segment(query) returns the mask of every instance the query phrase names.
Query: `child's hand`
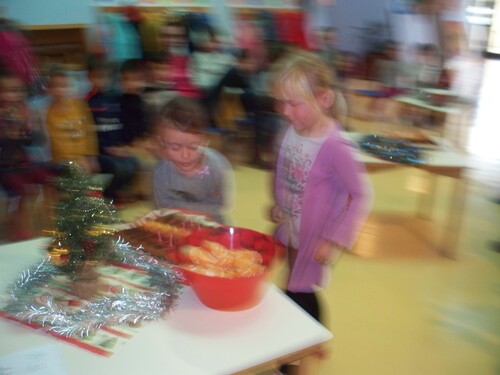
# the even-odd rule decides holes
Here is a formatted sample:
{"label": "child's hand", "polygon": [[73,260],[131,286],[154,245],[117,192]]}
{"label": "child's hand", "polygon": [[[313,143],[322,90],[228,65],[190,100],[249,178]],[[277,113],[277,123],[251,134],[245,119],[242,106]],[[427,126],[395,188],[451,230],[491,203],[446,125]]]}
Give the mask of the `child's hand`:
{"label": "child's hand", "polygon": [[106,152],[113,156],[120,157],[126,157],[130,156],[130,153],[126,148],[122,147],[108,147],[107,149],[106,147]]}
{"label": "child's hand", "polygon": [[87,156],[81,161],[81,165],[87,172],[92,174],[95,173],[99,173],[100,171],[100,167],[96,157],[94,156]]}
{"label": "child's hand", "polygon": [[276,223],[280,223],[284,221],[285,221],[285,216],[282,211],[278,206],[279,205],[276,205],[272,207],[271,212],[271,220]]}
{"label": "child's hand", "polygon": [[154,155],[158,155],[159,154],[161,149],[157,142],[155,142],[150,139],[145,139],[140,142],[139,146],[148,152]]}
{"label": "child's hand", "polygon": [[7,127],[6,131],[5,131],[7,138],[9,138],[15,140],[21,140],[29,138],[30,134],[31,134],[30,129],[26,127],[21,127],[16,126],[12,127]]}
{"label": "child's hand", "polygon": [[324,241],[319,247],[315,254],[314,259],[317,262],[326,265],[332,265],[338,258],[343,250],[345,250],[343,247],[334,242],[328,241]]}

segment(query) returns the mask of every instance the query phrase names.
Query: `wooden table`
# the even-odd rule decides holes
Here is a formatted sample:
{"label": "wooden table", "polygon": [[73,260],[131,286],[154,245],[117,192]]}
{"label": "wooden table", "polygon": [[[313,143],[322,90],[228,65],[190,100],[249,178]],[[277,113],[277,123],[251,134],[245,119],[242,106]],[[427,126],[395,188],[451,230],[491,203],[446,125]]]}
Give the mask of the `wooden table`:
{"label": "wooden table", "polygon": [[[177,307],[167,319],[144,325],[134,337],[109,358],[101,357],[17,323],[0,318],[0,365],[2,357],[28,349],[50,346],[60,360],[61,374],[82,375],[136,375],[140,374],[211,375],[246,374],[267,370],[291,361],[300,360],[299,370],[303,374],[314,374],[308,368],[314,360],[311,355],[319,346],[332,338],[332,334],[308,315],[277,288],[271,284],[262,302],[252,309],[238,312],[224,312],[213,310],[202,305],[189,287],[184,288]],[[44,253],[43,247],[47,239],[39,239],[0,246],[0,287],[3,291],[9,283],[13,282],[22,270],[38,262]]]}
{"label": "wooden table", "polygon": [[[428,172],[428,183],[429,188],[427,194],[421,194],[419,207],[418,216],[422,218],[430,218],[431,214],[436,187],[436,177],[441,176],[450,177],[455,179],[454,189],[452,193],[449,197],[448,211],[446,221],[438,248],[442,255],[451,258],[456,258],[456,249],[459,236],[466,193],[466,180],[464,173],[468,167],[468,160],[466,156],[458,152],[442,138],[432,137],[432,140],[437,144],[435,148],[431,148],[424,151],[426,163],[417,165],[411,165],[396,163],[384,160],[358,149],[356,155],[358,159],[365,164],[369,173],[373,173],[398,168],[416,168]],[[346,133],[346,137],[351,140],[356,144],[365,135],[360,133]]]}

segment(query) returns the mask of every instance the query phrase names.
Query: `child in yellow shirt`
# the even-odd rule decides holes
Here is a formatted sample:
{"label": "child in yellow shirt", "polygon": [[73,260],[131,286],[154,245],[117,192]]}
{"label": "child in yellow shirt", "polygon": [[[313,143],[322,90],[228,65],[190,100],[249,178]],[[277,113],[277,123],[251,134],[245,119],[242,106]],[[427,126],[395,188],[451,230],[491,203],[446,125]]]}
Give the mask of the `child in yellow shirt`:
{"label": "child in yellow shirt", "polygon": [[49,92],[52,98],[52,102],[47,112],[46,123],[50,139],[53,162],[74,161],[91,173],[99,171],[97,160],[98,148],[96,132],[92,115],[86,103],[82,100],[71,97],[69,93],[69,79],[64,71],[57,69],[51,72],[49,79]]}

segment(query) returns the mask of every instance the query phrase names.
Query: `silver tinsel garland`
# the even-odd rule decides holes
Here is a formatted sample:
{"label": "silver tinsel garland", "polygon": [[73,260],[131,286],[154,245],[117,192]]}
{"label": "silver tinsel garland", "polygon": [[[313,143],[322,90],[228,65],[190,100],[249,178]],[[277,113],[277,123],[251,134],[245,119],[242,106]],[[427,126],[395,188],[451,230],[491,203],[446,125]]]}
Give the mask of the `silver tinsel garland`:
{"label": "silver tinsel garland", "polygon": [[9,301],[2,309],[19,320],[38,325],[42,330],[70,337],[83,338],[92,334],[104,326],[113,326],[123,324],[135,324],[145,321],[153,321],[163,317],[175,307],[181,287],[179,283],[180,275],[168,266],[162,265],[154,258],[146,254],[139,249],[135,249],[121,239],[117,239],[114,244],[111,256],[114,262],[138,268],[149,273],[149,284],[151,291],[140,293],[127,291],[123,288],[111,297],[99,297],[94,301],[82,300],[77,309],[68,309],[67,303],[56,300],[52,295],[45,293],[39,293],[39,287],[46,285],[54,276],[65,275],[60,269],[51,264],[48,259],[44,259],[38,264],[22,272],[19,277],[8,289]]}

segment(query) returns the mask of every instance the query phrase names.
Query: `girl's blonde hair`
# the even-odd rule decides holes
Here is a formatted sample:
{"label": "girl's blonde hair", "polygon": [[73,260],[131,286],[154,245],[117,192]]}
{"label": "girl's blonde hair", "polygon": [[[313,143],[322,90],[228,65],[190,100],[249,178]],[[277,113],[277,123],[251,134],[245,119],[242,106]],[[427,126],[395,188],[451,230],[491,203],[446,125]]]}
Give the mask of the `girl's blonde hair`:
{"label": "girl's blonde hair", "polygon": [[325,90],[332,90],[334,97],[331,113],[335,119],[344,116],[347,110],[346,102],[341,92],[336,86],[335,71],[315,54],[304,50],[291,50],[276,62],[273,68],[273,72],[271,84],[271,91],[274,97],[278,99],[289,99],[295,97],[302,97],[317,107],[316,95]]}

